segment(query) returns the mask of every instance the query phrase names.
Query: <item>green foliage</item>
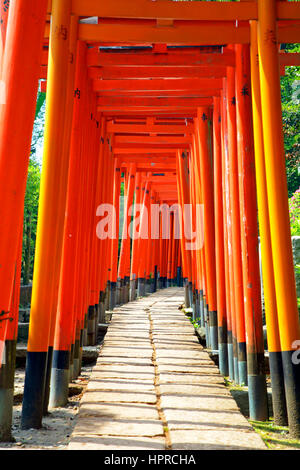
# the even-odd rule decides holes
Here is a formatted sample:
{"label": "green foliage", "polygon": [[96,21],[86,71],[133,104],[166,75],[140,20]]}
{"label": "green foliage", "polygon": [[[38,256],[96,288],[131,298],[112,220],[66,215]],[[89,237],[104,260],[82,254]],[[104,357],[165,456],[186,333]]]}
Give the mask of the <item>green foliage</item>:
{"label": "green foliage", "polygon": [[45,93],[39,93],[37,99],[36,111],[34,127],[33,131],[27,181],[24,205],[23,237],[22,258],[22,276],[23,284],[27,284],[32,280],[33,270],[35,245],[39,195],[41,170],[39,161],[38,161],[36,153],[38,145],[43,136],[44,112]]}
{"label": "green foliage", "polygon": [[290,219],[291,231],[292,236],[300,236],[300,187],[289,200]]}
{"label": "green foliage", "polygon": [[32,155],[29,163],[28,176],[26,190],[24,209],[23,241],[22,272],[23,283],[28,284],[32,278],[36,235],[37,219],[39,194],[40,182],[40,168],[38,163]]}
{"label": "green foliage", "polygon": [[[281,77],[282,114],[283,118],[283,123],[286,158],[286,169],[289,196],[290,198],[300,185],[299,171],[300,165],[300,113],[299,109],[300,99],[300,67],[293,66],[295,67],[286,67],[286,72],[285,76]],[[290,45],[284,45],[285,52],[300,52],[300,44]]]}

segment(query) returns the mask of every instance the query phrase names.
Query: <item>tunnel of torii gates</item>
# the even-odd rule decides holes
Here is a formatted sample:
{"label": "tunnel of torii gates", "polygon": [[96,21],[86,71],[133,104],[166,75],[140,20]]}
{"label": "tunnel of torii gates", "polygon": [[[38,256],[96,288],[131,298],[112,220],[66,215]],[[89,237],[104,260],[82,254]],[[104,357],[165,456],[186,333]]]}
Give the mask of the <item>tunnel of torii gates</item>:
{"label": "tunnel of torii gates", "polygon": [[[113,309],[116,304],[174,284],[185,286],[185,305],[193,308],[193,316],[206,330],[207,346],[219,355],[220,372],[238,384],[248,384],[251,420],[268,420],[258,245],[258,225],[260,236],[266,324],[275,423],[289,426],[291,436],[300,438],[300,376],[299,353],[300,335],[290,230],[281,107],[280,78],[288,65],[300,65],[299,53],[285,53],[282,44],[300,42],[300,3],[269,0],[230,2],[174,2],[167,0],[1,0],[0,73],[1,83],[0,144],[0,336],[1,344],[0,393],[0,439],[11,439],[11,429],[22,246],[23,207],[38,86],[47,93],[43,161],[21,428],[40,428],[48,407],[63,406],[67,401],[68,383],[80,373],[82,346],[95,344],[96,327],[106,308]],[[169,234],[163,233],[164,208],[152,219],[151,207],[171,208]],[[121,183],[125,194],[124,225],[119,218],[119,199]],[[99,237],[99,228],[106,217],[106,237]],[[134,223],[135,237],[130,237],[127,229]],[[194,232],[199,243],[190,243]]]}

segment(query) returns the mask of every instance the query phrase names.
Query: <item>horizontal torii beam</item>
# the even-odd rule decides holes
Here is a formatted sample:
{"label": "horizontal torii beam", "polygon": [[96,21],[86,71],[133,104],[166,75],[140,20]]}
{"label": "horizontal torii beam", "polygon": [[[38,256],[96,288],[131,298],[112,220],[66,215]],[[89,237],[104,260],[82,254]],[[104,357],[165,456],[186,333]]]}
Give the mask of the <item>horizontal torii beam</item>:
{"label": "horizontal torii beam", "polygon": [[[207,45],[214,44],[218,45],[227,44],[250,44],[250,27],[248,23],[239,23],[237,27],[235,23],[207,25],[206,23],[189,22],[192,24],[181,23],[163,27],[152,24],[147,25],[140,22],[137,24],[124,24],[111,23],[94,25],[82,24],[79,27],[79,40],[91,43],[98,41],[102,41],[113,42],[117,41],[138,42],[143,42],[151,44],[158,43],[163,43],[177,45],[183,45],[187,44],[192,45],[196,43],[203,45]],[[300,42],[299,23],[290,21],[280,25],[278,21],[278,43],[295,43]]]}
{"label": "horizontal torii beam", "polygon": [[173,143],[168,144],[164,143],[150,143],[144,142],[146,143],[121,143],[114,145],[114,149],[117,153],[121,151],[123,152],[127,150],[130,152],[131,149],[138,150],[138,149],[146,151],[154,149],[159,150],[163,152],[168,150],[170,151],[178,149],[179,146],[183,149],[189,149],[191,142],[183,142],[179,144]]}
{"label": "horizontal torii beam", "polygon": [[186,144],[191,144],[193,139],[189,136],[178,137],[170,136],[137,136],[127,135],[125,136],[115,136],[113,142],[113,146],[122,146],[122,144],[128,144],[153,145],[161,145],[163,144],[171,146],[176,145],[180,147],[182,145],[186,146]]}
{"label": "horizontal torii beam", "polygon": [[119,52],[105,52],[92,48],[87,51],[87,65],[93,67],[100,67],[141,66],[183,66],[187,67],[192,66],[235,66],[235,53],[230,50],[226,50],[222,53],[203,53],[199,52],[187,53],[175,51],[170,51],[166,54],[155,54],[151,52],[137,52],[133,51]]}
{"label": "horizontal torii beam", "polygon": [[93,90],[97,92],[109,91],[118,94],[118,92],[132,92],[141,91],[145,92],[152,91],[182,91],[191,90],[197,93],[198,90],[203,92],[207,89],[212,90],[217,90],[221,89],[223,85],[223,81],[221,78],[217,79],[198,78],[188,79],[183,79],[179,78],[177,79],[153,79],[131,80],[101,80],[97,79],[93,80]]}
{"label": "horizontal torii beam", "polygon": [[125,154],[127,155],[138,154],[148,155],[151,154],[172,154],[172,149],[175,155],[176,151],[176,148],[173,149],[168,147],[164,148],[158,148],[152,147],[146,148],[135,146],[136,147],[125,148],[115,147],[114,150],[114,155],[118,157]]}
{"label": "horizontal torii beam", "polygon": [[174,165],[172,169],[168,168],[164,167],[166,166],[154,167],[150,168],[145,166],[141,166],[136,168],[137,173],[138,172],[147,173],[156,173],[170,171],[176,172],[176,166]]}
{"label": "horizontal torii beam", "polygon": [[100,107],[112,107],[116,108],[125,106],[130,107],[130,106],[134,107],[139,106],[154,108],[159,107],[185,107],[187,108],[205,106],[210,106],[212,103],[212,99],[204,97],[196,98],[190,97],[184,98],[180,97],[172,98],[160,98],[152,97],[154,98],[132,97],[101,97],[97,99],[97,105]]}
{"label": "horizontal torii beam", "polygon": [[102,115],[108,119],[125,117],[129,119],[135,117],[143,117],[143,118],[151,116],[155,117],[159,114],[161,117],[165,116],[169,118],[177,118],[192,119],[197,116],[197,111],[195,108],[179,107],[157,107],[153,108],[145,107],[118,107],[103,107],[98,106],[97,109],[98,112],[102,113]]}
{"label": "horizontal torii beam", "polygon": [[[72,0],[72,13],[80,17],[92,17],[97,16],[103,18],[124,18],[143,19],[156,18],[168,20],[172,19],[183,20],[221,21],[250,20],[258,18],[258,13],[256,1],[248,1],[236,3],[225,3],[199,2],[195,3],[189,2],[156,1],[148,0],[111,0],[107,2],[99,2],[99,0]],[[293,19],[300,19],[300,12],[299,5],[295,2],[291,3],[277,1],[277,18],[282,20]],[[51,0],[48,1],[48,13],[51,13]]]}
{"label": "horizontal torii beam", "polygon": [[128,164],[134,163],[137,164],[141,164],[139,163],[150,165],[154,163],[156,164],[165,165],[170,165],[168,164],[174,165],[176,164],[175,153],[175,151],[173,156],[167,157],[166,156],[162,157],[156,154],[155,156],[147,157],[143,155],[122,155],[120,158],[120,154],[115,155],[114,154],[115,158],[119,158],[120,162]]}
{"label": "horizontal torii beam", "polygon": [[221,78],[226,76],[226,66],[189,66],[188,64],[184,66],[127,66],[88,67],[89,77],[93,79],[106,80],[144,78]]}
{"label": "horizontal torii beam", "polygon": [[[240,22],[237,27],[235,23],[210,24],[198,22],[184,22],[162,27],[151,21],[147,22],[141,20],[133,24],[128,23],[104,22],[100,24],[80,24],[78,30],[78,39],[91,44],[95,42],[107,42],[111,43],[120,42],[137,43],[141,42],[151,44],[159,44],[163,43],[171,45],[192,45],[196,44],[207,45],[213,44],[217,45],[230,44],[250,44],[250,27],[248,23]],[[299,42],[299,21],[287,21],[281,24],[278,21],[278,43],[295,43]],[[45,29],[45,39],[49,38],[50,30],[50,26],[47,22]]]}
{"label": "horizontal torii beam", "polygon": [[111,133],[120,134],[120,133],[127,134],[159,134],[194,134],[194,126],[191,124],[186,125],[170,124],[165,125],[157,124],[119,124],[108,122],[106,128],[107,132]]}

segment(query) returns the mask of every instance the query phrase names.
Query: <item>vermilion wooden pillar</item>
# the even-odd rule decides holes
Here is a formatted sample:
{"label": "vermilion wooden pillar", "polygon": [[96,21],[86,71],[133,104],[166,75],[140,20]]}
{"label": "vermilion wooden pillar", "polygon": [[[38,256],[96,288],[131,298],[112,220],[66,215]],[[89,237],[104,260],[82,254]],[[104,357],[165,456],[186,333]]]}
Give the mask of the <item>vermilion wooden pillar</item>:
{"label": "vermilion wooden pillar", "polygon": [[207,289],[209,312],[210,345],[213,350],[218,350],[217,306],[216,291],[216,277],[215,254],[214,227],[214,210],[213,187],[213,183],[212,152],[210,140],[211,136],[210,121],[210,111],[206,108],[198,108],[198,125],[196,131],[196,136],[198,137],[199,153],[200,180],[202,189],[204,209],[204,236],[205,258],[207,285]]}
{"label": "vermilion wooden pillar", "polygon": [[146,271],[147,263],[146,265],[147,257],[147,249],[149,233],[149,218],[148,220],[150,205],[150,194],[151,184],[147,176],[145,183],[144,195],[142,208],[140,229],[138,250],[140,258],[138,270],[138,292],[139,296],[145,295],[145,287]]}
{"label": "vermilion wooden pillar", "polygon": [[234,380],[234,365],[236,353],[236,339],[235,342],[235,349],[233,343],[233,337],[235,337],[235,309],[233,280],[232,259],[231,225],[231,219],[229,193],[229,166],[228,143],[227,120],[227,86],[226,79],[224,79],[223,88],[221,96],[221,125],[222,147],[222,191],[223,213],[224,241],[224,260],[225,274],[226,296],[227,330],[228,367],[229,376],[231,380]]}
{"label": "vermilion wooden pillar", "polygon": [[274,281],[273,260],[271,242],[269,212],[268,205],[266,181],[266,172],[264,154],[264,146],[262,128],[262,114],[260,89],[258,53],[257,36],[257,22],[252,20],[251,25],[251,80],[254,140],[255,152],[255,163],[258,213],[260,237],[262,273],[264,292],[264,298],[265,314],[267,329],[267,337],[269,356],[269,361],[271,380],[274,423],[281,426],[288,425],[285,393],[280,340],[277,311],[275,286]]}
{"label": "vermilion wooden pillar", "polygon": [[[100,139],[99,158],[98,191],[96,198],[96,210],[95,215],[97,215],[98,208],[101,206],[104,197],[105,179],[106,164],[105,161],[105,143],[106,125],[106,121],[104,117],[102,117],[100,127]],[[98,236],[96,228],[96,234],[97,240],[96,242],[97,246],[96,263],[98,266],[96,284],[98,286],[99,294],[99,323],[105,323],[105,286],[103,282],[104,273],[103,272],[102,254],[103,242]]]}
{"label": "vermilion wooden pillar", "polygon": [[230,255],[232,257],[233,275],[233,284],[230,286],[234,288],[235,308],[235,317],[232,318],[236,320],[236,338],[233,337],[233,346],[236,350],[237,360],[235,372],[235,380],[241,384],[247,384],[246,338],[245,333],[244,308],[242,264],[240,219],[239,204],[238,177],[237,146],[236,109],[235,72],[235,67],[227,67],[227,118],[228,140],[229,170],[229,193],[230,201],[232,245],[232,251]]}
{"label": "vermilion wooden pillar", "polygon": [[73,370],[72,377],[75,378],[79,375],[81,366],[81,360],[83,343],[86,338],[86,327],[85,323],[86,317],[86,313],[84,301],[85,282],[84,281],[85,271],[84,267],[85,235],[87,229],[86,224],[86,197],[88,189],[88,180],[89,166],[88,164],[89,156],[86,150],[86,136],[90,118],[87,100],[88,96],[86,84],[86,80],[83,80],[81,90],[77,89],[80,93],[80,100],[82,104],[81,112],[79,116],[79,127],[82,132],[78,139],[78,150],[80,153],[80,159],[81,165],[80,169],[81,173],[79,192],[78,208],[77,212],[78,222],[76,234],[76,251],[73,256],[76,256],[75,279],[75,287],[74,306],[75,318],[73,334],[74,347]]}
{"label": "vermilion wooden pillar", "polygon": [[190,247],[191,241],[189,238],[191,237],[191,228],[190,206],[188,182],[187,163],[187,157],[185,153],[181,151],[177,151],[178,176],[179,192],[181,199],[182,225],[182,244],[183,251],[185,258],[185,266],[187,278],[186,277],[187,286],[189,297],[189,305],[193,304],[191,301],[192,295],[192,263]]}
{"label": "vermilion wooden pillar", "polygon": [[198,130],[199,128],[199,118],[194,119],[195,132],[193,140],[193,149],[194,161],[193,165],[195,170],[195,184],[197,203],[201,209],[200,213],[201,215],[200,219],[201,241],[201,248],[199,252],[199,259],[198,264],[201,268],[202,290],[204,294],[200,295],[201,316],[203,317],[203,323],[206,329],[206,343],[207,347],[211,347],[210,341],[209,318],[209,314],[208,283],[206,264],[207,263],[206,256],[205,233],[204,201],[204,193],[200,165],[200,157],[199,134]]}
{"label": "vermilion wooden pillar", "polygon": [[118,269],[118,278],[121,283],[126,291],[128,291],[129,285],[128,286],[130,271],[128,274],[128,269],[130,265],[130,246],[131,240],[129,231],[130,227],[131,215],[131,208],[132,210],[134,192],[136,176],[136,165],[132,164],[129,170],[126,199],[124,207],[124,219],[123,226],[122,239]]}
{"label": "vermilion wooden pillar", "polygon": [[138,244],[137,221],[137,215],[140,211],[141,193],[141,189],[142,179],[141,174],[142,173],[138,172],[136,177],[135,188],[135,200],[133,209],[132,236],[132,251],[131,258],[130,291],[130,300],[135,300],[136,296],[137,279],[138,271]]}
{"label": "vermilion wooden pillar", "polygon": [[[1,215],[1,231],[0,235],[1,245],[0,257],[1,263],[0,271],[1,285],[0,303],[2,315],[0,325],[0,341],[4,342],[7,332],[7,324],[11,306],[18,253],[23,215],[23,208],[32,131],[34,121],[44,26],[46,15],[47,1],[31,0],[27,1],[11,2],[5,46],[5,50],[2,59],[0,109],[0,177],[2,192],[0,211]],[[11,420],[13,396],[13,389],[10,385],[9,377],[1,367],[3,357],[0,357],[0,440],[9,440],[11,436]],[[3,40],[5,27],[3,22],[2,38]],[[7,362],[6,371],[10,368]],[[10,367],[14,368],[12,360]]]}
{"label": "vermilion wooden pillar", "polygon": [[189,168],[191,169],[190,174],[190,197],[192,213],[192,232],[195,236],[194,241],[194,247],[191,253],[192,257],[192,264],[194,285],[193,296],[193,302],[192,306],[193,312],[193,320],[198,320],[198,306],[199,284],[200,271],[199,258],[199,247],[197,246],[198,240],[197,238],[200,231],[197,217],[200,215],[197,212],[197,205],[195,175],[192,153],[190,151],[190,163]]}
{"label": "vermilion wooden pillar", "polygon": [[[57,209],[58,218],[57,223],[56,237],[53,241],[57,253],[56,258],[61,259],[62,248],[63,244],[63,232],[62,228],[64,226],[68,175],[71,131],[73,115],[73,106],[74,96],[73,91],[75,79],[76,54],[77,44],[78,17],[72,15],[70,23],[69,55],[72,59],[68,61],[66,83],[65,114],[63,133],[62,163],[61,167],[60,182],[58,185],[60,206]],[[50,387],[50,377],[51,373],[53,352],[58,300],[58,295],[61,266],[61,262],[57,262],[52,276],[53,288],[48,289],[53,295],[48,299],[51,304],[51,316],[49,338],[49,343],[47,359],[47,366],[44,397],[44,407],[43,414],[46,415],[48,411],[48,407]]]}
{"label": "vermilion wooden pillar", "polygon": [[283,131],[282,122],[281,99],[278,49],[276,0],[270,0],[262,1],[258,0],[258,43],[262,113],[262,123],[264,143],[266,175],[272,249],[277,308],[287,405],[289,426],[291,436],[300,438],[300,366],[299,355],[296,351],[300,343],[300,330],[297,300],[289,218],[288,196],[285,163]]}
{"label": "vermilion wooden pillar", "polygon": [[219,360],[219,367],[220,371],[224,376],[228,376],[229,371],[228,366],[227,324],[226,299],[225,274],[224,249],[224,236],[223,213],[223,199],[222,176],[222,155],[221,132],[221,99],[216,97],[214,99],[213,124],[213,133],[214,143],[213,147],[214,153],[214,200],[215,222],[216,277],[217,313],[218,311],[218,338]]}
{"label": "vermilion wooden pillar", "polygon": [[[198,292],[199,298],[199,308],[200,312],[201,324],[204,328],[206,323],[204,310],[207,310],[203,303],[206,303],[205,298],[205,283],[204,260],[204,246],[203,205],[201,188],[199,179],[198,174],[199,170],[196,156],[199,149],[198,149],[195,135],[194,134],[193,139],[191,155],[191,168],[195,169],[192,172],[194,180],[194,199],[197,206],[197,210],[194,216],[197,221],[196,227],[197,239],[196,258],[197,256],[197,272],[199,284]],[[194,123],[197,124],[197,119],[195,119]],[[197,176],[197,185],[196,182],[196,174]]]}
{"label": "vermilion wooden pillar", "polygon": [[[52,17],[49,50],[48,79],[47,88],[45,134],[42,179],[41,184],[35,259],[28,344],[24,393],[22,413],[22,428],[39,428],[42,424],[43,403],[51,318],[52,303],[48,301],[52,297],[54,285],[53,274],[56,270],[56,264],[60,262],[60,255],[57,251],[55,241],[62,238],[63,230],[63,225],[58,226],[59,215],[57,210],[65,210],[59,198],[64,196],[61,192],[57,190],[57,184],[61,187],[66,185],[68,181],[62,181],[61,176],[68,174],[64,172],[63,149],[65,108],[67,85],[66,79],[68,67],[70,19],[71,2],[67,0],[61,2],[54,0],[52,4]],[[63,24],[60,35],[55,33]],[[37,27],[35,22],[33,29]],[[48,292],[47,297],[44,292]]]}
{"label": "vermilion wooden pillar", "polygon": [[[110,137],[108,134],[106,137],[106,156],[105,158],[107,167],[107,171],[106,175],[107,179],[106,189],[105,190],[104,203],[113,208],[114,206],[114,165],[115,161],[110,144]],[[110,280],[111,262],[111,258],[113,239],[112,240],[113,234],[110,229],[110,235],[103,240],[103,265],[105,280],[105,284],[107,288],[108,302],[108,308],[110,305]],[[113,228],[112,220],[111,222],[111,228]]]}
{"label": "vermilion wooden pillar", "polygon": [[[82,137],[80,124],[82,119],[83,108],[82,103],[82,96],[76,94],[74,97],[74,107],[70,148],[70,159],[67,198],[67,214],[65,223],[64,234],[62,266],[58,303],[52,368],[50,404],[53,406],[62,406],[67,402],[68,394],[68,383],[70,379],[71,348],[73,341],[73,334],[75,319],[75,295],[76,263],[78,260],[77,232],[79,229],[79,215],[80,211],[79,202],[79,197],[82,180],[82,155],[80,151],[80,142]],[[85,48],[84,44],[78,43],[77,62],[75,85],[76,89],[83,91],[83,66],[85,59]]]}
{"label": "vermilion wooden pillar", "polygon": [[239,192],[241,229],[241,237],[245,322],[246,334],[248,389],[250,418],[254,420],[263,421],[268,419],[268,412],[267,393],[264,360],[264,347],[260,283],[259,252],[258,241],[257,208],[254,149],[253,140],[252,107],[251,96],[250,61],[250,48],[246,45],[236,45],[236,92],[237,114],[238,152]]}
{"label": "vermilion wooden pillar", "polygon": [[113,199],[114,209],[114,214],[113,227],[114,237],[112,240],[112,245],[110,265],[111,265],[110,278],[110,310],[113,310],[116,304],[116,297],[117,277],[118,255],[119,229],[120,196],[121,171],[119,163],[117,158],[115,162],[114,173],[114,195]]}

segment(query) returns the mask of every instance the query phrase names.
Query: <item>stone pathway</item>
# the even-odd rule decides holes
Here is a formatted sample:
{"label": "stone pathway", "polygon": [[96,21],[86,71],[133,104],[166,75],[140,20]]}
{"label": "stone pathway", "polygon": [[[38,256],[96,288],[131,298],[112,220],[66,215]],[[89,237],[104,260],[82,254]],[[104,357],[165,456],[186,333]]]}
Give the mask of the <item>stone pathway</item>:
{"label": "stone pathway", "polygon": [[85,393],[82,399],[76,425],[67,449],[74,450],[223,450],[233,450],[266,449],[263,442],[240,412],[216,366],[199,343],[189,320],[178,308],[183,301],[183,288],[169,288],[115,309],[103,346]]}

